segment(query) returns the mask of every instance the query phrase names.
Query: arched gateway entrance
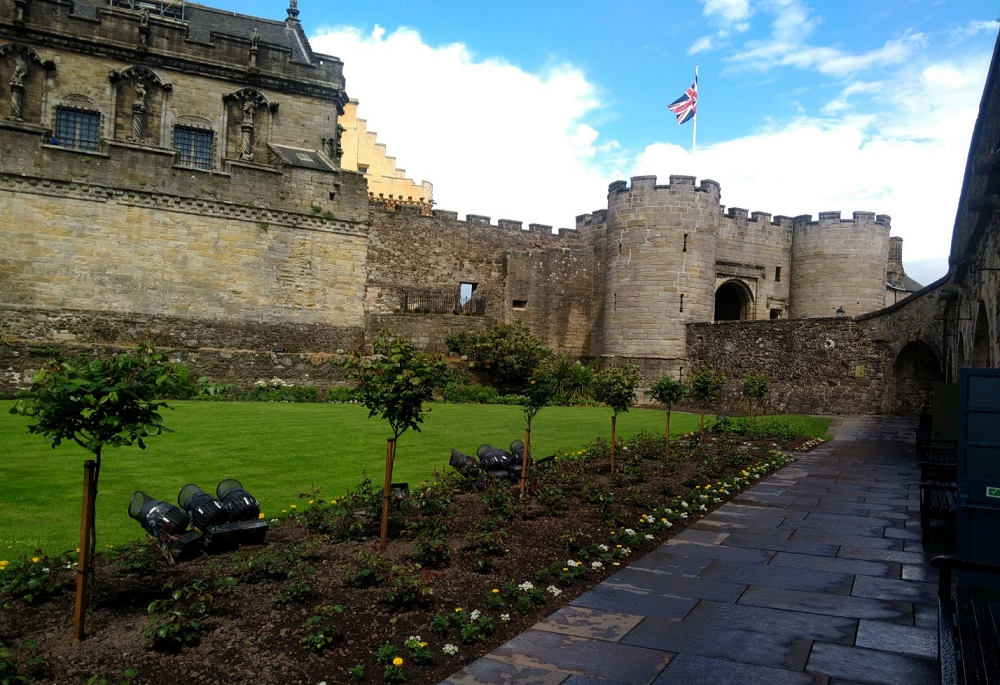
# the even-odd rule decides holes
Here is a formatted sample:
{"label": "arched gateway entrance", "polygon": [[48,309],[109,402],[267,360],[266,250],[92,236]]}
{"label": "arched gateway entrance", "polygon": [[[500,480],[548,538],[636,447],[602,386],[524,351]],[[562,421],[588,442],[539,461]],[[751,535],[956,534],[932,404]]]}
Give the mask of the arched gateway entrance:
{"label": "arched gateway entrance", "polygon": [[894,362],[892,392],[889,403],[889,412],[899,414],[917,414],[931,406],[934,383],[944,380],[939,360],[932,348],[922,341],[913,341],[908,343],[901,349]]}
{"label": "arched gateway entrance", "polygon": [[731,280],[722,284],[717,290],[715,296],[715,321],[724,321],[745,320],[749,318],[752,311],[753,298],[748,288],[742,282]]}

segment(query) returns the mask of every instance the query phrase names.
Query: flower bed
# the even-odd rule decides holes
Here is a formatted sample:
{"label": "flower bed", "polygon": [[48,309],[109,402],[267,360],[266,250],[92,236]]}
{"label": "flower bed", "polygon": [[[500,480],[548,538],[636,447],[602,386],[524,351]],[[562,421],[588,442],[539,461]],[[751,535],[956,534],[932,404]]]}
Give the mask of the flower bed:
{"label": "flower bed", "polygon": [[[700,446],[696,436],[672,440],[670,456],[665,459],[662,435],[642,434],[616,448],[617,473],[609,475],[608,443],[600,441],[574,454],[564,454],[536,467],[527,499],[519,501],[510,483],[495,483],[476,492],[456,473],[411,488],[411,497],[393,508],[388,549],[379,552],[375,545],[380,494],[367,479],[345,497],[327,498],[316,490],[268,515],[273,521],[268,545],[167,565],[148,542],[110,551],[101,558],[92,624],[93,638],[75,647],[70,644],[73,575],[63,560],[13,561],[0,573],[0,639],[10,651],[0,661],[29,674],[27,682],[86,683],[92,677],[132,683],[214,682],[267,684],[369,682],[435,683],[507,640],[659,544],[763,476],[791,460],[769,445],[746,444],[739,435],[711,436]],[[23,587],[45,563],[44,594],[28,605]]]}

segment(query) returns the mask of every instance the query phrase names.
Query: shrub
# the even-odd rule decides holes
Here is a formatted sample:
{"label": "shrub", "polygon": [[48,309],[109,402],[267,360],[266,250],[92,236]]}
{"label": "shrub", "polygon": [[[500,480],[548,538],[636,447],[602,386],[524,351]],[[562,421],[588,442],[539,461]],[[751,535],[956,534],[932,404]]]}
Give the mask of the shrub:
{"label": "shrub", "polygon": [[41,550],[36,550],[33,556],[23,558],[0,571],[0,596],[13,599],[20,599],[27,604],[41,603],[62,592],[68,583],[68,579],[62,572],[73,563],[68,555],[64,554],[57,557],[45,556]]}
{"label": "shrub", "polygon": [[350,587],[371,587],[381,584],[385,575],[389,570],[389,563],[377,555],[361,550],[358,554],[358,564],[354,570],[345,573],[344,584]]}
{"label": "shrub", "polygon": [[517,322],[510,324],[500,324],[484,334],[474,336],[471,357],[481,364],[490,374],[494,385],[501,394],[515,393],[524,388],[541,363],[551,354],[523,323]]}
{"label": "shrub", "polygon": [[489,386],[473,385],[469,385],[454,383],[449,383],[442,390],[442,398],[445,402],[457,404],[481,404],[496,403],[499,394],[495,388]]}
{"label": "shrub", "polygon": [[312,615],[303,624],[304,634],[301,640],[302,644],[314,652],[320,652],[342,636],[337,627],[337,620],[343,612],[343,607],[339,605],[319,605],[314,608]]}
{"label": "shrub", "polygon": [[326,395],[327,402],[344,403],[351,402],[356,400],[353,390],[351,388],[344,386],[334,386],[329,388]]}
{"label": "shrub", "polygon": [[208,612],[208,608],[213,598],[207,591],[208,585],[205,581],[196,580],[187,585],[174,591],[166,598],[153,601],[148,608],[150,623],[144,632],[148,645],[154,649],[164,651],[175,651],[186,645],[195,644],[199,641],[202,628],[202,619]]}

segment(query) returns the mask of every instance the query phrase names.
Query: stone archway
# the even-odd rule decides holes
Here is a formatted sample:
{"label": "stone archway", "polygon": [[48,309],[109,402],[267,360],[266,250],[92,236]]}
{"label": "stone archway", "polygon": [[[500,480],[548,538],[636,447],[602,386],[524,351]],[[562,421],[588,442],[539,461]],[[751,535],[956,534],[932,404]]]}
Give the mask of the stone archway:
{"label": "stone archway", "polygon": [[735,280],[731,280],[722,284],[716,291],[715,300],[714,321],[721,321],[744,320],[751,318],[751,314],[753,301],[752,294],[744,284]]}
{"label": "stone archway", "polygon": [[969,366],[976,368],[988,368],[990,365],[990,337],[989,332],[990,328],[986,308],[984,303],[980,301],[978,307],[975,324],[973,340],[972,353]]}
{"label": "stone archway", "polygon": [[893,367],[893,375],[892,394],[889,405],[889,412],[897,414],[918,414],[932,405],[934,383],[943,381],[944,377],[938,357],[932,348],[922,341],[911,341],[902,348],[896,358]]}

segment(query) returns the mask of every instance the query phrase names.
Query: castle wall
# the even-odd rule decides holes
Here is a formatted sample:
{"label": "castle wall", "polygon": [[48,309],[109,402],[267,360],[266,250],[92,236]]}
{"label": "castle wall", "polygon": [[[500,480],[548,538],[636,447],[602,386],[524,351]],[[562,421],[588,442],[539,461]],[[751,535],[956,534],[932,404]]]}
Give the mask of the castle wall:
{"label": "castle wall", "polygon": [[789,310],[789,286],[792,276],[791,262],[792,220],[787,217],[777,217],[772,221],[770,213],[754,212],[749,218],[746,209],[730,208],[719,224],[716,258],[716,287],[730,280],[737,280],[743,283],[754,296],[753,306],[747,313],[747,319],[769,319],[773,310],[778,310],[780,318],[787,318]]}
{"label": "castle wall", "polygon": [[718,230],[721,219],[720,190],[718,183],[706,179],[697,187],[693,176],[671,176],[669,186],[657,186],[655,176],[632,177],[631,187],[622,181],[611,184],[609,193],[605,252],[606,284],[604,302],[602,354],[606,357],[667,359],[681,365],[685,356],[684,324],[694,321],[712,320],[714,313],[715,269]]}
{"label": "castle wall", "polygon": [[810,214],[794,218],[792,249],[792,274],[790,297],[790,314],[792,318],[821,317],[833,316],[840,307],[849,317],[874,311],[885,306],[886,269],[889,247],[890,217],[867,212],[854,212],[854,220],[842,220],[839,212],[820,212],[818,221],[812,221]]}
{"label": "castle wall", "polygon": [[286,169],[285,173],[243,165],[226,174],[193,172],[171,166],[172,157],[132,146],[111,146],[107,154],[85,153],[41,144],[33,133],[7,130],[0,167],[0,239],[6,247],[0,257],[0,304],[26,305],[261,321],[361,326],[366,254],[366,203],[363,182],[356,174],[344,175],[338,202],[329,201],[330,174],[304,169]]}
{"label": "castle wall", "polygon": [[489,217],[470,215],[462,222],[454,212],[436,210],[429,216],[421,215],[418,207],[398,206],[393,210],[373,201],[368,249],[365,311],[375,315],[399,313],[407,303],[429,301],[436,313],[449,312],[457,301],[462,283],[475,284],[474,299],[484,299],[483,315],[496,322],[525,320],[545,344],[568,352],[586,349],[588,332],[583,316],[589,315],[592,292],[587,247],[577,231],[565,229],[554,235],[549,226],[532,224],[526,232],[520,222],[502,220],[491,226]]}

